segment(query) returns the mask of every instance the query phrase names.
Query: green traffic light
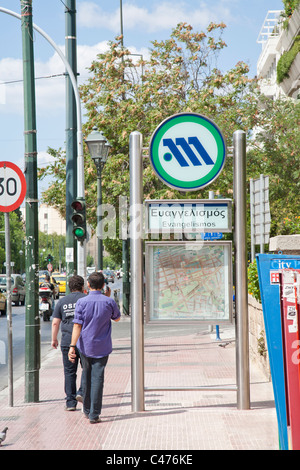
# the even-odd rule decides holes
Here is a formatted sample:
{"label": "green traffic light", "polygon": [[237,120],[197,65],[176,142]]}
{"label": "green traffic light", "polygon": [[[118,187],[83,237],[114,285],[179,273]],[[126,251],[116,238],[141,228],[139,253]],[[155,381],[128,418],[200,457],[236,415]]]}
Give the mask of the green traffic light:
{"label": "green traffic light", "polygon": [[86,217],[85,208],[86,208],[84,199],[82,198],[78,198],[72,202],[71,206],[73,210],[73,214],[71,218],[71,219],[73,223],[73,234],[77,239],[77,240],[81,242],[85,239],[86,235]]}
{"label": "green traffic light", "polygon": [[85,235],[85,230],[81,227],[76,227],[73,232],[76,237],[81,238]]}

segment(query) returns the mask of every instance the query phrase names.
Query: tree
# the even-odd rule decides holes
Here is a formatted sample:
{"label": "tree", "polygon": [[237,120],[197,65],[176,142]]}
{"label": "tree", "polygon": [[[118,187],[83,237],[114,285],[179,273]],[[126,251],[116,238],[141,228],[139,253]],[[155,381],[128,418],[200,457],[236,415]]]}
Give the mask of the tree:
{"label": "tree", "polygon": [[59,235],[56,233],[48,234],[44,232],[39,232],[39,257],[40,269],[47,269],[48,262],[46,257],[49,253],[54,258],[51,262],[53,267],[53,271],[58,271],[62,267],[66,267],[65,256],[65,235]]}
{"label": "tree", "polygon": [[[14,262],[13,272],[19,273],[22,266],[23,271],[25,267],[25,237],[24,224],[21,218],[21,213],[19,209],[9,213],[10,237],[11,261]],[[1,238],[0,249],[0,260],[1,272],[5,272],[4,262],[6,261],[5,244],[5,237],[4,233],[0,233]],[[4,213],[0,213],[0,232],[4,232],[5,228]],[[19,254],[21,250],[24,254]]]}
{"label": "tree", "polygon": [[[83,131],[87,136],[95,125],[101,130],[112,145],[112,152],[102,172],[103,202],[113,204],[118,215],[119,196],[129,196],[129,136],[132,131],[139,131],[143,134],[144,146],[148,146],[153,131],[166,117],[181,112],[195,112],[211,118],[222,130],[228,146],[232,146],[232,135],[235,130],[242,129],[247,133],[249,155],[247,159],[247,178],[256,177],[261,173],[270,175],[270,193],[273,234],[279,229],[283,211],[294,215],[299,199],[298,168],[295,163],[299,144],[299,106],[288,100],[272,101],[259,94],[256,81],[248,78],[248,66],[243,62],[239,62],[230,71],[222,72],[217,68],[218,57],[226,45],[221,36],[226,25],[210,23],[206,32],[194,32],[192,26],[181,23],[173,31],[169,39],[160,42],[154,40],[148,59],[143,58],[135,62],[129,51],[122,47],[122,37],[110,42],[108,52],[98,55],[90,68],[90,78],[81,88],[81,97],[86,109],[87,120]],[[49,149],[57,162],[43,170],[43,174],[52,174],[55,183],[44,193],[44,200],[64,213],[65,175],[65,154],[60,150]],[[143,182],[145,199],[157,199],[161,198],[176,199],[185,198],[187,194],[165,186],[155,175],[148,159],[143,159]],[[225,197],[233,198],[233,159],[228,157],[221,175],[208,188],[188,194],[189,198],[207,199],[209,189]],[[96,169],[87,153],[85,157],[85,183],[88,223],[96,228]],[[121,244],[119,239],[106,239],[104,245],[111,255],[120,264]],[[57,192],[57,184],[61,190]]]}
{"label": "tree", "polygon": [[271,228],[271,236],[282,234],[295,233],[295,227],[286,223],[284,218],[294,219],[299,216],[300,196],[300,174],[299,159],[300,137],[300,102],[289,99],[279,99],[275,101],[261,95],[260,100],[260,127],[251,143],[251,150],[248,154],[248,173],[254,178],[258,178],[260,174],[269,175],[270,185],[269,193],[271,217],[272,221]]}
{"label": "tree", "polygon": [[[231,145],[232,133],[239,128],[248,132],[258,123],[257,100],[254,93],[255,83],[247,77],[248,66],[240,61],[233,69],[223,73],[216,67],[218,56],[226,45],[221,36],[226,25],[210,23],[206,32],[194,32],[192,26],[182,23],[173,30],[170,39],[161,42],[153,41],[148,60],[143,58],[136,63],[128,50],[122,48],[121,36],[110,42],[108,51],[104,54],[100,54],[90,67],[91,77],[81,89],[81,97],[87,113],[87,122],[84,127],[84,131],[87,136],[95,125],[100,128],[113,146],[111,156],[103,169],[103,201],[114,205],[118,214],[118,196],[129,196],[129,134],[136,130],[143,134],[144,146],[148,146],[151,135],[159,123],[168,116],[185,111],[196,112],[211,117],[222,130],[229,145]],[[41,171],[40,176],[53,175],[56,182],[44,193],[44,200],[64,213],[63,199],[65,180],[65,156],[61,150],[48,149],[56,160],[55,165],[50,165]],[[148,159],[144,159],[143,181],[145,198],[184,198],[185,194],[162,185],[153,172]],[[91,226],[96,227],[96,169],[87,154],[85,160],[85,179],[87,211],[88,220]],[[229,157],[221,176],[209,189],[217,191],[225,197],[232,197],[232,161]],[[105,240],[106,249],[120,262],[120,240]],[[194,198],[207,198],[208,188],[188,195]],[[61,190],[57,192],[57,183]]]}

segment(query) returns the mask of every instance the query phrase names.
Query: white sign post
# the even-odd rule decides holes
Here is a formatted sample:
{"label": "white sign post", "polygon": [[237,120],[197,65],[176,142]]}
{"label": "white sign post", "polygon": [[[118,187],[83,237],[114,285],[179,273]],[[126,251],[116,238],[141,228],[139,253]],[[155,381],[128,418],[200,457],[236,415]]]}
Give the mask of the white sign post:
{"label": "white sign post", "polygon": [[0,212],[4,212],[5,224],[5,240],[6,262],[6,274],[7,296],[7,322],[8,344],[8,379],[9,401],[9,406],[13,406],[13,357],[12,334],[12,317],[11,294],[11,258],[10,233],[9,212],[10,212],[18,208],[22,203],[26,194],[26,182],[25,177],[19,167],[10,162],[1,161],[0,164]]}

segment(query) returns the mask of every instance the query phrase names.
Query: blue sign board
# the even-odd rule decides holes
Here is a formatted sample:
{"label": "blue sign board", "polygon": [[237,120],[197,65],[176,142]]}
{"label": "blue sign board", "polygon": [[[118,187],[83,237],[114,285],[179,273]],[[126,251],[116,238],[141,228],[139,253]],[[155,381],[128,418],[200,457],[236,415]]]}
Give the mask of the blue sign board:
{"label": "blue sign board", "polygon": [[201,236],[202,240],[217,240],[222,239],[223,235],[223,233],[221,232],[215,232],[209,233],[209,232],[207,233],[201,233]]}
{"label": "blue sign board", "polygon": [[288,434],[287,425],[288,427],[286,384],[285,376],[282,317],[280,295],[280,286],[278,272],[283,269],[300,269],[300,256],[271,254],[260,254],[256,256],[263,312],[267,342],[270,365],[279,431],[279,436],[280,446],[282,450],[289,450]]}

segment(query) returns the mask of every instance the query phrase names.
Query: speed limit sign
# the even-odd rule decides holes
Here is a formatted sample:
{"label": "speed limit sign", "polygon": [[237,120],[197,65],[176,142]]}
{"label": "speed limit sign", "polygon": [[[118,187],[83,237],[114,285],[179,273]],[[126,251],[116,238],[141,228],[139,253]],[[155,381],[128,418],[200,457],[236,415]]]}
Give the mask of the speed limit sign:
{"label": "speed limit sign", "polygon": [[26,193],[26,182],[25,177],[23,173],[18,166],[11,162],[3,161],[0,164],[0,212],[10,212],[20,207],[25,197]]}

